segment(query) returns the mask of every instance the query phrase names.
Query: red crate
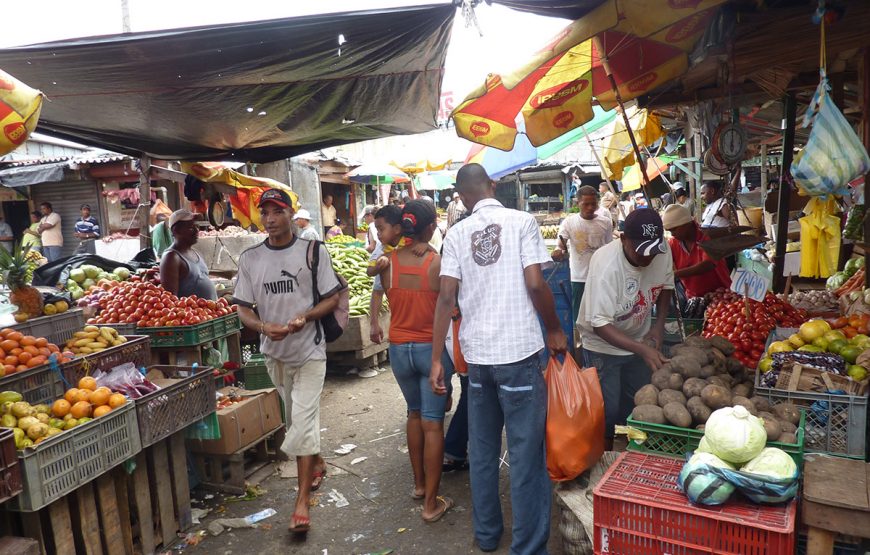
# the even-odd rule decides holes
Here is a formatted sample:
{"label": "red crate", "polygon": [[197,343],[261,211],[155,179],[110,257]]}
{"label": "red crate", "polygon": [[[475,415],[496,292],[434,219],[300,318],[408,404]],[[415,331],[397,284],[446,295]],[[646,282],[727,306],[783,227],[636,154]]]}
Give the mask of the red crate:
{"label": "red crate", "polygon": [[677,480],[684,461],[633,452],[625,452],[610,468],[594,490],[594,553],[599,554],[611,553],[622,555],[682,555],[707,554],[730,555],[765,555],[794,554],[796,539],[796,501],[774,506],[753,504],[737,496],[721,507],[704,507],[692,505],[679,488]]}

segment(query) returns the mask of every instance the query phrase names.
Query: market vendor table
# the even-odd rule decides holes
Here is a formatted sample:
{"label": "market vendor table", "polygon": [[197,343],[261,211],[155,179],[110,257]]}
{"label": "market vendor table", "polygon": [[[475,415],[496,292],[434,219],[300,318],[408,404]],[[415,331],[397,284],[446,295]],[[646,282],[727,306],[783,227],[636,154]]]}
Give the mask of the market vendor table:
{"label": "market vendor table", "polygon": [[141,249],[141,242],[139,237],[128,237],[130,238],[116,239],[109,242],[102,240],[95,240],[95,250],[96,254],[110,260],[125,262],[131,260],[138,254]]}
{"label": "market vendor table", "polygon": [[263,234],[253,234],[245,236],[235,237],[200,236],[193,247],[203,258],[207,266],[211,272],[229,272],[234,273],[238,271],[238,258],[243,251],[261,243],[266,239],[267,235]]}
{"label": "market vendor table", "polygon": [[862,461],[828,456],[812,456],[807,458],[804,467],[804,493],[802,513],[803,521],[809,528],[807,555],[829,555],[833,553],[834,538],[837,533],[857,537],[870,538],[870,465]]}

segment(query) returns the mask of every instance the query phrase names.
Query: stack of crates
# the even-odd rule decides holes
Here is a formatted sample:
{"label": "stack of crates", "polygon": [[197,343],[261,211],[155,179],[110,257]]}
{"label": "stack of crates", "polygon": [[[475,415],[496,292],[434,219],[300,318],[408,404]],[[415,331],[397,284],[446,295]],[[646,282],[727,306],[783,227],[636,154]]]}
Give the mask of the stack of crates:
{"label": "stack of crates", "polygon": [[[265,363],[265,356],[259,353],[253,353],[243,368],[243,381],[245,389],[252,390],[271,388],[275,387],[268,373]],[[286,423],[286,419],[285,408],[283,398],[280,399],[282,421]]]}

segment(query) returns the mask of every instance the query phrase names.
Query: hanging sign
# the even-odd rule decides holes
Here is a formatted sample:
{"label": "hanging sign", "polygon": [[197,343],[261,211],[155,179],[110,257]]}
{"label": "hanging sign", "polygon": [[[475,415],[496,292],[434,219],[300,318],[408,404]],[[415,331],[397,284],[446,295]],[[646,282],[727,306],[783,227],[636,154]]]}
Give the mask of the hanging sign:
{"label": "hanging sign", "polygon": [[738,268],[732,273],[731,290],[741,295],[745,295],[755,301],[762,302],[766,296],[770,283],[768,278],[754,272],[742,268]]}

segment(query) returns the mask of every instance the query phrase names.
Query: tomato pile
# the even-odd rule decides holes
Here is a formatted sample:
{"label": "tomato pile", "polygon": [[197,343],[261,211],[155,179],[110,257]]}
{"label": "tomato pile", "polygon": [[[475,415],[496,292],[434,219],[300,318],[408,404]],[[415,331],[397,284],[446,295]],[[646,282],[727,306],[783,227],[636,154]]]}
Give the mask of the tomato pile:
{"label": "tomato pile", "polygon": [[100,298],[98,302],[100,311],[97,316],[88,320],[89,324],[137,323],[138,327],[160,327],[193,325],[227,315],[235,311],[236,307],[231,305],[223,298],[216,301],[202,299],[195,296],[180,298],[151,282],[123,282]]}
{"label": "tomato pile", "polygon": [[808,319],[806,311],[796,309],[789,304],[778,299],[769,292],[762,303],[748,299],[749,309],[748,317],[743,299],[729,301],[725,298],[719,303],[710,307],[707,312],[703,337],[707,338],[716,335],[724,337],[736,347],[734,357],[750,368],[756,368],[759,361],[764,355],[765,344],[769,334],[775,327],[798,327]]}

